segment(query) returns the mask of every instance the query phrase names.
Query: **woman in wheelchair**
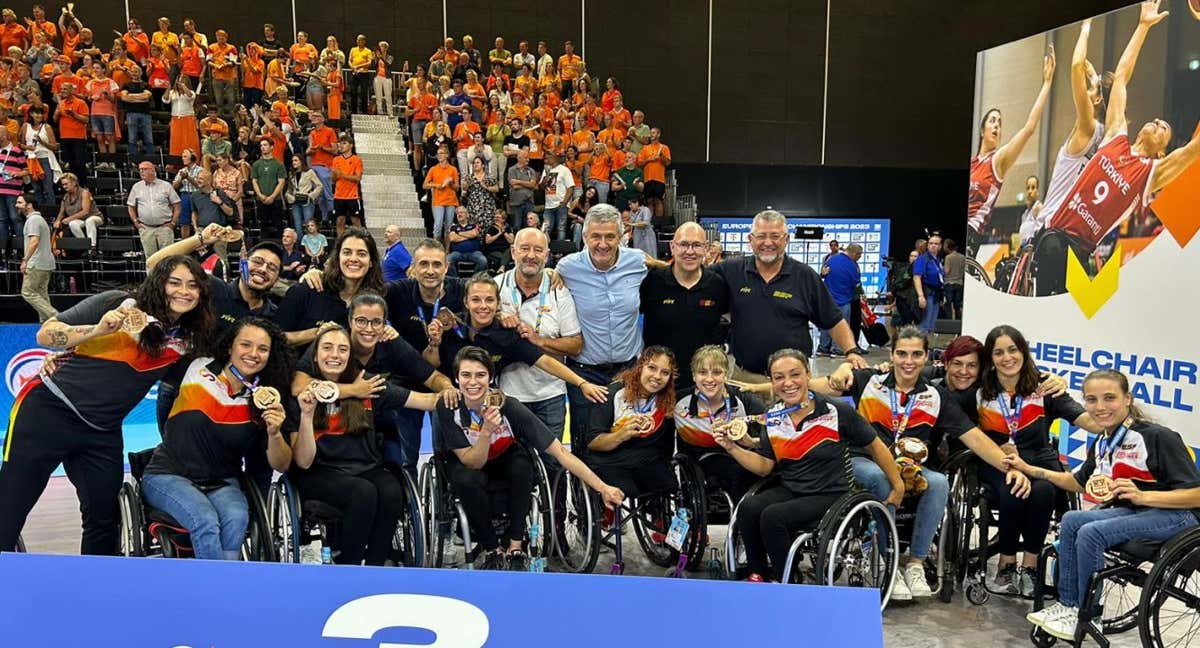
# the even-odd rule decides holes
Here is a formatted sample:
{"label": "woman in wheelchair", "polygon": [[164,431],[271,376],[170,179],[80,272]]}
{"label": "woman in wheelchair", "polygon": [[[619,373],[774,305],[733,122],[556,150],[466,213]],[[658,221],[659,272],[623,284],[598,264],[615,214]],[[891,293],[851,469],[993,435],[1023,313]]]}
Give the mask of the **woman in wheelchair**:
{"label": "woman in wheelchair", "polygon": [[[678,450],[698,464],[702,456],[708,457],[702,467],[704,475],[713,477],[734,503],[738,502],[758,477],[744,468],[722,450],[713,437],[713,428],[728,424],[733,420],[762,414],[766,407],[759,398],[727,383],[728,357],[722,347],[715,345],[705,345],[692,355],[691,368],[695,386],[680,395],[674,407],[675,428],[679,436]],[[747,433],[736,442],[744,448],[752,449],[758,446],[759,438]]]}
{"label": "woman in wheelchair", "polygon": [[338,564],[383,565],[389,554],[395,528],[405,501],[403,488],[399,480],[385,465],[382,455],[383,440],[374,423],[374,411],[401,407],[433,411],[439,395],[411,392],[390,382],[375,397],[339,399],[327,404],[318,402],[313,390],[324,381],[345,384],[364,377],[361,366],[352,354],[349,333],[341,326],[329,326],[318,333],[311,349],[317,380],[296,397],[300,413],[298,430],[291,434],[294,464],[288,475],[303,499],[318,500],[342,511],[339,553],[333,557]]}
{"label": "woman in wheelchair", "polygon": [[[943,438],[957,440],[997,469],[1004,470],[1004,454],[996,444],[970,422],[948,390],[927,380],[923,374],[928,358],[928,336],[916,326],[905,326],[898,331],[892,342],[889,373],[879,374],[873,369],[853,370],[847,362],[829,377],[812,380],[809,386],[816,392],[839,396],[849,393],[857,404],[857,411],[866,420],[900,463],[910,497],[918,497],[908,556],[895,576],[891,598],[901,600],[931,596],[932,592],[926,579],[924,565],[936,533],[944,517],[949,493],[949,482],[946,475],[935,470],[937,441]],[[889,480],[877,464],[864,451],[856,450],[851,458],[855,479],[878,499],[885,500],[891,491]],[[1028,480],[1016,473],[1001,478],[1018,496],[1028,485]],[[926,484],[923,490],[911,486],[921,481]],[[888,502],[894,514],[897,503]]]}
{"label": "woman in wheelchair", "polygon": [[[496,368],[488,351],[468,345],[459,351],[454,360],[454,372],[463,396],[456,407],[451,408],[442,403],[437,408],[438,425],[434,427],[438,437],[437,448],[450,450],[452,454],[446,464],[455,493],[461,501],[471,527],[484,553],[484,569],[527,571],[529,558],[523,545],[535,478],[535,468],[529,455],[516,446],[516,440],[549,455],[599,493],[608,506],[619,506],[625,497],[622,491],[605,483],[582,462],[568,451],[539,419],[515,399],[505,398],[499,406],[489,400],[490,386],[496,377]],[[507,483],[508,528],[504,543],[496,536],[488,489],[489,483],[496,480]]]}
{"label": "woman in wheelchair", "polygon": [[1029,464],[1020,455],[1011,456],[1005,461],[1037,480],[1045,480],[1069,492],[1086,492],[1095,499],[1112,504],[1085,511],[1069,511],[1063,518],[1059,539],[1058,560],[1058,603],[1026,617],[1050,635],[1073,642],[1080,608],[1091,576],[1105,565],[1104,550],[1135,539],[1161,542],[1198,523],[1197,512],[1200,507],[1200,471],[1192,459],[1191,452],[1177,432],[1146,420],[1133,403],[1126,375],[1113,370],[1104,369],[1091,372],[1085,379],[1082,388],[1086,410],[1102,429],[1089,450],[1085,462],[1070,473]]}
{"label": "woman in wheelchair", "polygon": [[244,459],[253,453],[265,453],[271,467],[282,472],[288,468],[293,455],[280,430],[286,417],[280,399],[262,410],[253,399],[258,389],[286,390],[292,362],[284,333],[273,323],[261,318],[247,317],[223,334],[212,358],[197,358],[190,363],[163,429],[163,441],[154,452],[141,481],[141,490],[147,504],[168,514],[187,529],[196,559],[236,560],[245,538],[250,509],[238,481]]}
{"label": "woman in wheelchair", "polygon": [[[984,343],[980,384],[976,391],[975,410],[978,426],[1009,454],[1018,454],[1027,464],[1051,471],[1062,470],[1058,450],[1050,443],[1050,425],[1057,418],[1094,432],[1101,430],[1079,404],[1068,395],[1044,396],[1039,386],[1040,376],[1026,340],[1018,330],[1007,324],[991,329]],[[989,486],[998,501],[998,549],[1000,554],[992,586],[997,590],[1031,597],[1038,555],[1045,542],[1056,502],[1056,490],[1049,481],[1032,479],[1029,497],[1022,499],[1012,496],[1002,486],[1005,473],[990,466],[979,466],[979,480]],[[1020,569],[1016,566],[1018,548],[1024,551]]]}
{"label": "woman in wheelchair", "polygon": [[869,425],[847,403],[808,391],[810,378],[808,359],[801,351],[782,348],[767,359],[773,391],[781,400],[766,411],[764,427],[757,450],[746,449],[732,441],[724,429],[714,431],[714,438],[742,467],[759,476],[778,475],[782,483],[745,499],[740,504],[736,524],[743,537],[750,570],[749,581],[781,580],[790,546],[797,532],[817,524],[823,515],[837,499],[851,488],[851,477],[846,468],[845,454],[849,446],[866,447],[892,486],[887,502],[897,505],[903,497],[904,487],[894,459]]}

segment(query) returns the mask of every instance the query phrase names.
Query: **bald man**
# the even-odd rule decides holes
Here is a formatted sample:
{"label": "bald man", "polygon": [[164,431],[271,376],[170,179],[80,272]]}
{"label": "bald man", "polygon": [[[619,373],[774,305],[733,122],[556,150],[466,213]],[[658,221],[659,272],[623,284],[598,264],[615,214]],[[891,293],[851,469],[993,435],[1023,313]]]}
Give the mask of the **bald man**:
{"label": "bald man", "polygon": [[[549,237],[539,229],[530,227],[518,231],[511,246],[514,268],[496,277],[500,290],[501,312],[505,315],[517,315],[520,321],[517,328],[523,337],[557,359],[580,354],[584,343],[573,297],[565,287],[551,288],[544,272],[549,253]],[[535,414],[561,441],[563,434],[566,410],[566,384],[538,368],[521,363],[508,365],[500,375],[500,387],[508,396],[516,398]],[[544,454],[548,469],[555,470],[556,464]]]}
{"label": "bald man", "polygon": [[645,346],[660,345],[670,348],[675,353],[679,369],[677,388],[692,386],[690,363],[693,353],[704,344],[722,344],[726,336],[721,317],[728,311],[728,291],[721,277],[703,267],[709,242],[702,227],[694,222],[686,222],[676,230],[670,246],[674,261],[671,266],[651,269],[641,284],[641,309],[644,316],[643,340]]}
{"label": "bald man", "polygon": [[412,262],[412,256],[401,240],[400,226],[393,224],[385,228],[385,239],[387,246],[382,263],[382,268],[386,282],[390,282],[402,280],[407,276],[407,270]]}

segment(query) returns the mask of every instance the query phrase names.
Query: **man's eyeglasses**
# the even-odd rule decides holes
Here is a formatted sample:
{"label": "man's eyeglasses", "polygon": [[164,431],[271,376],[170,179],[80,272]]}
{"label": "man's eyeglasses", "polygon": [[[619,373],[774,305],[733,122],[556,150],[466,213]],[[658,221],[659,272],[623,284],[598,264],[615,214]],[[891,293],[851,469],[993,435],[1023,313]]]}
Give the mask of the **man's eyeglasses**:
{"label": "man's eyeglasses", "polygon": [[259,256],[251,256],[248,260],[251,265],[257,268],[265,267],[269,271],[275,273],[279,273],[280,269],[279,265],[267,261]]}
{"label": "man's eyeglasses", "polygon": [[672,245],[676,246],[683,250],[701,251],[707,247],[707,243],[703,242],[673,242]]}
{"label": "man's eyeglasses", "polygon": [[385,320],[377,318],[371,319],[359,316],[352,319],[352,323],[357,327],[363,329],[378,329],[383,328],[386,324]]}

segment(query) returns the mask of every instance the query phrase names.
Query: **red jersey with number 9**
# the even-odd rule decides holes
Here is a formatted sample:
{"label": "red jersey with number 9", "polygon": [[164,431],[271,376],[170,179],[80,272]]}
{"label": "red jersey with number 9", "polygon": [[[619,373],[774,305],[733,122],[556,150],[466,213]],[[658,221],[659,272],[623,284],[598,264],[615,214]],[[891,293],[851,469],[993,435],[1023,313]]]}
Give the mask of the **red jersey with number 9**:
{"label": "red jersey with number 9", "polygon": [[991,213],[1003,182],[997,175],[993,164],[995,151],[975,157],[971,160],[969,181],[968,204],[968,224],[976,233],[983,233],[990,219]]}
{"label": "red jersey with number 9", "polygon": [[1127,134],[1123,132],[1101,147],[1088,163],[1068,195],[1067,199],[1047,222],[1048,227],[1066,232],[1086,245],[1088,251],[1094,249],[1104,237],[1127,218],[1145,208],[1151,202],[1150,181],[1157,160],[1132,153]]}

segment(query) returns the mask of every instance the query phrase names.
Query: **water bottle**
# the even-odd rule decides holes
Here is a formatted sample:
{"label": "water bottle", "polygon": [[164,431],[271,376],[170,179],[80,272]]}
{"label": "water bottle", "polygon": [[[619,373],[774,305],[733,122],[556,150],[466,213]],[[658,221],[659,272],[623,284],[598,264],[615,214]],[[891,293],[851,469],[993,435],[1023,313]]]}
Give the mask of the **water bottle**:
{"label": "water bottle", "polygon": [[321,564],[325,565],[329,565],[333,564],[331,549],[330,547],[323,547],[321,550]]}
{"label": "water bottle", "polygon": [[70,294],[77,294],[77,288],[76,279],[73,275],[69,279],[69,290]]}

